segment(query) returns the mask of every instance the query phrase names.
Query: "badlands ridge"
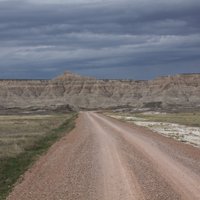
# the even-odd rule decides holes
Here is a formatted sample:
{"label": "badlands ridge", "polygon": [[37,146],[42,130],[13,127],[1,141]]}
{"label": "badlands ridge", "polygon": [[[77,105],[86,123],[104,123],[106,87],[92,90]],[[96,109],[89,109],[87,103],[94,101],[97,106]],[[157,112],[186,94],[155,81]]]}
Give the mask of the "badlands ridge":
{"label": "badlands ridge", "polygon": [[93,78],[80,76],[66,71],[63,75],[51,80],[0,80],[0,109],[1,113],[6,113],[10,111],[33,111],[37,112],[58,110],[62,111],[74,109],[105,109],[109,108],[132,109],[157,109],[178,110],[191,109],[195,110],[200,109],[200,74],[182,74],[174,76],[160,77],[153,80],[143,80],[139,81],[131,80],[98,80]]}

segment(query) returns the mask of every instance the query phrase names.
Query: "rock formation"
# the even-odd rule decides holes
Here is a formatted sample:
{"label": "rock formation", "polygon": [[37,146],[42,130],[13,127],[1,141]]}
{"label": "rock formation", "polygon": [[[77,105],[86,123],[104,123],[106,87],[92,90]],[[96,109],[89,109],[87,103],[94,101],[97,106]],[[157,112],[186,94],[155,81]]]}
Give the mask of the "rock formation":
{"label": "rock formation", "polygon": [[123,108],[133,108],[140,109],[138,108],[165,109],[200,109],[200,74],[183,74],[174,76],[160,77],[156,79],[147,81],[121,80],[99,80],[88,77],[84,77],[66,72],[62,75],[52,80],[0,80],[0,112],[2,113],[9,110],[16,110],[18,109],[32,111],[52,110],[50,111],[58,110],[62,111],[72,109],[90,109]]}

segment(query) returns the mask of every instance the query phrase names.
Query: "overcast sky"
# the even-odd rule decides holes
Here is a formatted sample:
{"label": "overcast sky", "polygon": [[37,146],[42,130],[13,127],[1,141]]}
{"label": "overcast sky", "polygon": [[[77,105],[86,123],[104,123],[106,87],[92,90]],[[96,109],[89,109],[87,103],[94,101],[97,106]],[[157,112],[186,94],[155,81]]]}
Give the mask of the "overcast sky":
{"label": "overcast sky", "polygon": [[200,72],[200,0],[0,0],[0,78],[41,78],[48,79],[62,73],[66,70],[84,75],[93,76],[99,78],[120,78],[143,79],[151,79],[157,76],[181,73],[193,73]]}

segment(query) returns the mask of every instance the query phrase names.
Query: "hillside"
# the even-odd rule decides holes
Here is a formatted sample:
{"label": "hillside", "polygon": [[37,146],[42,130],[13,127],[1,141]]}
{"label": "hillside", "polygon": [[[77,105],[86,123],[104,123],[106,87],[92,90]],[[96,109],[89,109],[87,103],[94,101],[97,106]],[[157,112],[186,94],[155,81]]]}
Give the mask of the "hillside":
{"label": "hillside", "polygon": [[168,109],[185,109],[187,108],[200,109],[200,74],[183,74],[174,76],[160,77],[153,80],[145,81],[123,80],[99,80],[92,78],[81,76],[67,72],[64,73],[64,74],[51,80],[0,80],[0,106],[1,112],[5,112],[16,109],[40,112],[44,110],[59,110],[61,111],[71,109],[94,109],[114,107],[116,108],[125,107],[159,109],[157,108]]}

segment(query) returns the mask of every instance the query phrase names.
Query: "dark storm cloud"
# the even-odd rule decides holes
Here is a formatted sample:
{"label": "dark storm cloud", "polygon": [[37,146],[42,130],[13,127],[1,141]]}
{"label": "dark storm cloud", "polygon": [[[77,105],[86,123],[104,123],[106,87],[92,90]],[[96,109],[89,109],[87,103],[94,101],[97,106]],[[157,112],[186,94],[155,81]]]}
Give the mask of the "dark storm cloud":
{"label": "dark storm cloud", "polygon": [[[153,0],[99,1],[95,3],[81,1],[75,4],[70,2],[61,4],[54,2],[44,4],[25,1],[11,1],[0,1],[0,69],[2,78],[8,77],[12,78],[12,71],[18,78],[47,78],[52,77],[56,74],[61,73],[65,70],[70,70],[99,77],[138,78],[151,78],[157,75],[162,74],[189,72],[200,72],[200,28],[198,20],[200,17],[200,5],[199,1],[191,0],[192,1],[181,0],[157,1]],[[143,71],[148,72],[145,76]]]}

